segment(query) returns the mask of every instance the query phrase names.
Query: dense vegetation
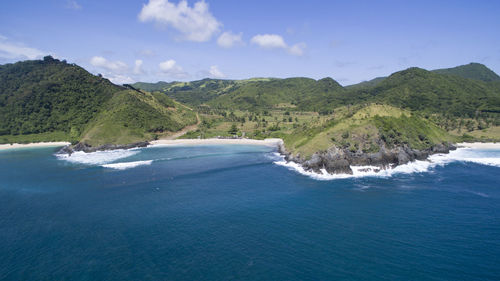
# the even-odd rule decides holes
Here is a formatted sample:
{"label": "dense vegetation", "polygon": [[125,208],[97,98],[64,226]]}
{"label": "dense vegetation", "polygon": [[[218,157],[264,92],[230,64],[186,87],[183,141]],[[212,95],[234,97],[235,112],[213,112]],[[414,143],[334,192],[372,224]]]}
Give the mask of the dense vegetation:
{"label": "dense vegetation", "polygon": [[464,78],[474,79],[487,82],[494,81],[500,81],[500,76],[482,64],[476,63],[471,63],[469,64],[460,66],[452,68],[442,69],[433,70],[433,72],[440,74],[458,76]]}
{"label": "dense vegetation", "polygon": [[251,110],[271,109],[277,107],[286,107],[297,108],[297,110],[319,110],[321,104],[334,93],[344,91],[343,87],[331,78],[322,79],[318,81],[308,78],[289,78],[285,79],[263,78],[258,79],[238,80],[227,80],[207,79],[190,82],[174,82],[170,83],[160,82],[156,84],[137,83],[132,86],[145,90],[151,89],[164,93],[180,102],[195,106],[205,103],[214,108],[230,109]]}
{"label": "dense vegetation", "polygon": [[352,150],[372,151],[381,146],[407,145],[414,148],[425,148],[442,141],[473,140],[500,140],[500,81],[496,81],[498,76],[482,64],[470,64],[454,68],[432,71],[416,68],[411,68],[345,88],[330,78],[316,80],[304,78],[243,80],[243,81],[206,79],[192,82],[174,82],[161,89],[156,89],[174,98],[195,105],[203,120],[197,131],[190,132],[186,137],[211,137],[221,135],[244,135],[255,138],[282,137],[290,149],[305,155],[333,146],[348,148]]}
{"label": "dense vegetation", "polygon": [[81,67],[56,60],[48,57],[41,61],[29,61],[0,66],[0,120],[0,135],[17,135],[36,134],[45,132],[60,131],[69,133],[73,130],[75,136],[80,134],[83,128],[101,108],[103,104],[112,97],[113,93],[121,89],[107,80],[90,74]]}
{"label": "dense vegetation", "polygon": [[441,75],[418,68],[411,68],[393,74],[373,88],[364,91],[360,91],[352,93],[353,103],[357,100],[367,100],[386,103],[399,107],[430,113],[439,113],[448,116],[471,118],[475,116],[479,111],[496,111],[500,112],[500,93],[490,85],[488,83],[476,80],[467,79],[456,76]]}
{"label": "dense vegetation", "polygon": [[[64,140],[79,141],[82,137],[91,144],[118,143],[126,143],[132,140],[150,139],[166,131],[176,131],[187,125],[196,122],[195,113],[179,105],[163,94],[152,94],[131,90],[126,90],[101,77],[92,75],[79,66],[54,59],[46,56],[43,60],[26,61],[0,66],[0,126],[0,142],[19,142]],[[107,135],[120,129],[120,138],[105,138],[103,133],[96,133],[105,130]],[[107,129],[98,131],[97,127]]]}
{"label": "dense vegetation", "polygon": [[194,113],[189,109],[185,107],[174,103],[164,95],[130,90],[125,90],[116,93],[106,104],[104,108],[89,125],[83,135],[82,141],[94,146],[112,143],[115,144],[125,144],[158,138],[163,133],[169,131],[178,131],[187,125],[196,123],[196,118]]}
{"label": "dense vegetation", "polygon": [[132,85],[117,86],[102,77],[92,75],[80,67],[48,57],[41,61],[28,61],[0,66],[0,142],[15,142],[57,140],[82,141],[92,145],[111,143],[122,144],[158,138],[197,122],[199,114],[199,125],[183,137],[243,136],[254,138],[280,137],[284,139],[289,149],[307,155],[334,146],[365,152],[374,151],[383,145],[387,147],[405,145],[415,148],[425,148],[442,141],[473,140],[500,140],[500,81],[495,73],[480,64],[471,64],[454,68],[434,71],[412,68],[352,86],[343,87],[331,78],[316,80],[308,78],[257,78],[245,80],[206,79],[189,82],[136,83]]}

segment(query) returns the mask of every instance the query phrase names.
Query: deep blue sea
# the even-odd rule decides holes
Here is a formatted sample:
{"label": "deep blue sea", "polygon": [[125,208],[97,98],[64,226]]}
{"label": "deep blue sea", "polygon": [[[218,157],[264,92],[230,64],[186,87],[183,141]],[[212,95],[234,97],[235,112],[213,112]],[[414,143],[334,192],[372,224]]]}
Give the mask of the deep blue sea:
{"label": "deep blue sea", "polygon": [[69,158],[55,156],[55,148],[5,150],[0,152],[0,280],[500,280],[500,150],[465,150],[439,160],[439,164],[412,169],[382,177],[362,176],[343,179],[317,180],[274,162],[280,162],[272,148],[262,146],[220,145],[221,146],[157,147],[125,151],[104,152],[87,155],[75,154]]}

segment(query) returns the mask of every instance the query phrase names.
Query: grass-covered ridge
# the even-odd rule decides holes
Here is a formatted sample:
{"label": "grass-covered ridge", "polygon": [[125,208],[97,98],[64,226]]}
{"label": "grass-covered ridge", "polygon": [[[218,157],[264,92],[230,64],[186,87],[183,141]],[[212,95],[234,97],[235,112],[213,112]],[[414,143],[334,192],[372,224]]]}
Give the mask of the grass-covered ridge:
{"label": "grass-covered ridge", "polygon": [[284,137],[286,147],[293,153],[298,153],[304,157],[309,157],[315,152],[328,149],[329,147],[336,146],[340,148],[347,148],[352,151],[375,152],[383,145],[389,148],[404,145],[417,149],[425,149],[435,144],[447,141],[451,142],[457,139],[431,122],[408,111],[387,105],[372,104],[365,107],[345,108],[339,109],[330,120],[316,126],[301,126],[288,135]]}
{"label": "grass-covered ridge", "polygon": [[97,146],[107,144],[118,144],[122,145],[147,140],[151,140],[157,138],[166,132],[177,131],[186,126],[196,123],[196,116],[193,111],[175,102],[160,94],[154,94],[129,90],[125,90],[116,93],[107,103],[105,107],[88,126],[82,137],[81,141],[93,146]]}

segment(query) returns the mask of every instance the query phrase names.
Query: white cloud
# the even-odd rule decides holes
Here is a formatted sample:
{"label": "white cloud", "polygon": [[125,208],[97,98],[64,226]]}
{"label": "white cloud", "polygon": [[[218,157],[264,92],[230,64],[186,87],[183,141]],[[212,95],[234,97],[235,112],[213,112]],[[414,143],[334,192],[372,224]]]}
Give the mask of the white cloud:
{"label": "white cloud", "polygon": [[189,77],[188,76],[188,75],[183,69],[181,66],[177,65],[176,61],[172,59],[159,63],[159,67],[162,73],[166,74],[172,77],[180,79]]}
{"label": "white cloud", "polygon": [[172,27],[184,35],[182,39],[199,42],[204,42],[210,40],[213,35],[217,32],[222,24],[210,13],[208,5],[204,0],[196,2],[193,7],[188,6],[187,0],[181,0],[177,5],[166,0],[150,0],[147,4],[143,5],[142,9],[138,16],[141,22],[146,22],[150,21]]}
{"label": "white cloud", "polygon": [[214,66],[211,66],[209,71],[210,77],[215,78],[224,78],[225,76],[225,74],[220,71],[216,65],[212,65]]}
{"label": "white cloud", "polygon": [[131,77],[124,75],[117,74],[115,75],[111,74],[113,75],[107,75],[106,78],[108,78],[112,83],[117,84],[130,84],[136,82]]}
{"label": "white cloud", "polygon": [[251,43],[258,45],[261,47],[270,49],[275,48],[287,48],[287,45],[284,40],[282,36],[274,34],[264,34],[262,35],[260,34],[255,36],[251,39]]}
{"label": "white cloud", "polygon": [[275,34],[260,34],[255,36],[251,39],[251,43],[259,46],[266,49],[282,49],[286,50],[290,54],[296,56],[300,56],[304,55],[306,44],[304,43],[300,43],[290,46],[286,43],[282,36]]}
{"label": "white cloud", "polygon": [[97,56],[95,56],[91,58],[90,62],[93,66],[101,68],[109,71],[121,73],[125,72],[128,70],[128,66],[124,62],[118,61],[110,61],[103,57]]}
{"label": "white cloud", "polygon": [[244,45],[244,43],[242,39],[242,33],[236,34],[234,34],[230,32],[225,32],[221,34],[217,40],[217,44],[220,46],[224,48],[230,48],[237,45]]}
{"label": "white cloud", "polygon": [[137,59],[139,60],[135,60],[135,64],[133,72],[135,73],[133,74],[139,75],[144,73],[144,71],[142,67],[143,63],[143,60]]}
{"label": "white cloud", "polygon": [[82,9],[82,6],[74,0],[68,0],[66,3],[66,7],[67,9],[78,10]]}
{"label": "white cloud", "polygon": [[7,37],[0,36],[0,58],[11,59],[37,59],[42,57],[47,54],[35,48],[27,47],[20,43],[10,41]]}
{"label": "white cloud", "polygon": [[288,52],[292,55],[298,56],[302,56],[304,53],[304,51],[307,46],[305,43],[298,43],[288,48]]}

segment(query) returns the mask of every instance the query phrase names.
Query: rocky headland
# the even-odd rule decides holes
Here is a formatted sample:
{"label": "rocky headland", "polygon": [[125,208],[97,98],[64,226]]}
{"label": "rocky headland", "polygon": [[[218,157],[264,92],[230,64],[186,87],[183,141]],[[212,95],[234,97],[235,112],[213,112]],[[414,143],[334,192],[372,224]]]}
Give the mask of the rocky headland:
{"label": "rocky headland", "polygon": [[452,143],[445,143],[437,144],[423,150],[413,149],[405,145],[388,148],[383,144],[378,152],[370,153],[359,151],[353,152],[346,148],[339,148],[334,146],[325,151],[319,151],[315,153],[308,159],[304,158],[299,154],[294,155],[287,151],[283,143],[281,143],[278,148],[281,155],[282,154],[287,162],[294,162],[299,164],[307,171],[312,171],[318,173],[322,173],[322,169],[331,174],[354,174],[350,166],[370,166],[375,167],[379,170],[394,168],[399,165],[403,165],[416,160],[426,160],[431,154],[448,153],[456,148]]}
{"label": "rocky headland", "polygon": [[62,148],[59,152],[60,153],[72,154],[73,153],[78,151],[82,151],[88,153],[99,151],[115,150],[120,149],[126,149],[146,147],[151,143],[144,141],[142,142],[137,142],[129,144],[123,145],[111,144],[107,144],[99,146],[91,146],[88,144],[80,142],[75,145],[68,145]]}

